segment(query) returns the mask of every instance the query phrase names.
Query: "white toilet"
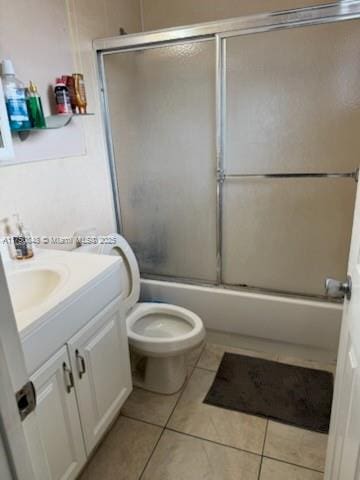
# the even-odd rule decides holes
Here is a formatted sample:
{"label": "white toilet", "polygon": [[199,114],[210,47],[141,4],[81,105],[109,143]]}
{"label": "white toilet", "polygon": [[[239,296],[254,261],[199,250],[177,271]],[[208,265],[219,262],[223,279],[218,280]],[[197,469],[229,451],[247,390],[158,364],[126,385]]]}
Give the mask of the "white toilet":
{"label": "white toilet", "polygon": [[113,234],[109,238],[115,238],[116,243],[79,247],[89,252],[122,256],[124,267],[121,272],[122,278],[124,303],[129,341],[133,354],[133,362],[136,361],[138,368],[133,370],[134,384],[148,390],[159,393],[168,394],[174,393],[180,389],[185,381],[187,373],[185,358],[185,353],[199,345],[205,339],[205,331],[202,321],[198,315],[184,308],[170,304],[146,302],[138,303],[140,295],[140,273],[136,258],[130,246],[124,238],[117,234]]}

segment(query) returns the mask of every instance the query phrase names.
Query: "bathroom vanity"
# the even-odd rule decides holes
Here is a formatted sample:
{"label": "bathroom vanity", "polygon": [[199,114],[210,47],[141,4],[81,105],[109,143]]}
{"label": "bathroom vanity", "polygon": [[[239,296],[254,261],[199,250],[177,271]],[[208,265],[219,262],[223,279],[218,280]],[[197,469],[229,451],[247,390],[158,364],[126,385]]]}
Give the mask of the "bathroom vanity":
{"label": "bathroom vanity", "polygon": [[27,366],[37,397],[36,411],[41,435],[51,474],[51,479],[71,480],[75,478],[117,414],[131,391],[132,386],[126,326],[122,307],[120,278],[121,258],[76,252],[39,251],[34,259],[22,262],[7,261],[7,276]]}

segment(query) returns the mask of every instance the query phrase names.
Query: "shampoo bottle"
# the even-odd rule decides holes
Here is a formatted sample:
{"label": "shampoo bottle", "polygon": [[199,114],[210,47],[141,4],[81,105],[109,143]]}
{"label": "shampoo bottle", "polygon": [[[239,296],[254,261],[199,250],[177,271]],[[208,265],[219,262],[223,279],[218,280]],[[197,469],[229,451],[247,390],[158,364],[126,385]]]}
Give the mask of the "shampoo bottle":
{"label": "shampoo bottle", "polygon": [[58,78],[56,81],[56,83],[54,91],[55,95],[56,111],[57,114],[64,114],[68,115],[72,113],[71,103],[68,89],[62,79]]}
{"label": "shampoo bottle", "polygon": [[43,128],[46,126],[45,119],[43,111],[41,99],[38,93],[36,85],[31,81],[29,87],[27,90],[28,93],[27,98],[27,104],[31,122],[33,127],[38,128]]}

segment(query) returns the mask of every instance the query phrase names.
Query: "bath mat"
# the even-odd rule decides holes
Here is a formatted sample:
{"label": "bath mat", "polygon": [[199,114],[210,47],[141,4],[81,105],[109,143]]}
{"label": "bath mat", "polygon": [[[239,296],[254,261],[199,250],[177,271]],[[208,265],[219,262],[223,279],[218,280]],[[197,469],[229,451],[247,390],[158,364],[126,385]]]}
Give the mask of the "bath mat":
{"label": "bath mat", "polygon": [[267,360],[230,353],[225,353],[223,357],[214,381],[203,403],[271,419],[284,423],[317,432],[328,433],[329,425],[333,391],[333,375],[329,372],[289,365]]}

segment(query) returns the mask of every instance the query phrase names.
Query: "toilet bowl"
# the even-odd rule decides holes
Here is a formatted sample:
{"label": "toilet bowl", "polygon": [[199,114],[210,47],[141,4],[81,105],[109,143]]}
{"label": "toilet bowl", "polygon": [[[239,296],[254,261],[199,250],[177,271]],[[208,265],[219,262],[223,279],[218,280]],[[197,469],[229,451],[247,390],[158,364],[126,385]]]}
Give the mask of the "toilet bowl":
{"label": "toilet bowl", "polygon": [[109,243],[81,247],[79,248],[88,252],[102,254],[119,255],[123,261],[123,267],[121,271],[121,279],[123,287],[122,297],[125,310],[128,337],[132,352],[132,367],[134,384],[150,391],[166,394],[172,394],[179,390],[185,382],[187,373],[185,358],[186,353],[200,344],[205,339],[205,331],[202,321],[199,316],[187,309],[174,305],[151,302],[138,302],[140,295],[140,273],[136,258],[131,248],[125,239],[116,233],[109,237]]}

